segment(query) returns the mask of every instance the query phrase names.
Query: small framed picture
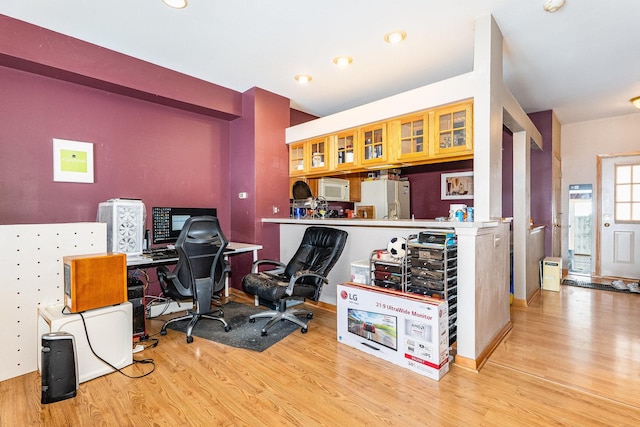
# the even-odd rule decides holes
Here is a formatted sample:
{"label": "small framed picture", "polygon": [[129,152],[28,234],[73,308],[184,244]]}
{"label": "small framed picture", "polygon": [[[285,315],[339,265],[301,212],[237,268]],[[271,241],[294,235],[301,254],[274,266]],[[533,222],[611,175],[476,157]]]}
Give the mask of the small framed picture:
{"label": "small framed picture", "polygon": [[94,167],[93,144],[91,143],[59,139],[53,138],[53,157],[54,181],[61,182],[94,183]]}
{"label": "small framed picture", "polygon": [[465,172],[447,173],[441,174],[441,200],[458,199],[473,199],[474,195],[473,176],[473,171]]}

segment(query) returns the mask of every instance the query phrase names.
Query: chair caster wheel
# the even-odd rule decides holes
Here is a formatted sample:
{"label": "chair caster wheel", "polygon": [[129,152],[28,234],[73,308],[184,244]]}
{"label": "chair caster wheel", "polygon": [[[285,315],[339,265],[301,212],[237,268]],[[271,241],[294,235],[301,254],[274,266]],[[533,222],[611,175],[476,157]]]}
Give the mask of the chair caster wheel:
{"label": "chair caster wheel", "polygon": [[229,326],[225,326],[224,329],[225,332],[229,332],[231,329],[231,327]]}
{"label": "chair caster wheel", "polygon": [[313,317],[313,313],[310,313],[306,315],[307,319],[312,319]]}
{"label": "chair caster wheel", "polygon": [[308,328],[301,328],[301,333],[305,334],[306,333],[308,332]]}
{"label": "chair caster wheel", "polygon": [[267,336],[267,331],[263,331],[265,330],[261,331],[261,336]]}
{"label": "chair caster wheel", "polygon": [[193,337],[191,336],[187,336],[186,339],[186,341],[188,344],[193,342]]}
{"label": "chair caster wheel", "polygon": [[164,336],[165,335],[167,334],[167,331],[163,329],[163,330],[160,331],[160,335]]}
{"label": "chair caster wheel", "polygon": [[256,319],[254,318],[250,318],[249,321],[249,323],[255,323],[256,321]]}

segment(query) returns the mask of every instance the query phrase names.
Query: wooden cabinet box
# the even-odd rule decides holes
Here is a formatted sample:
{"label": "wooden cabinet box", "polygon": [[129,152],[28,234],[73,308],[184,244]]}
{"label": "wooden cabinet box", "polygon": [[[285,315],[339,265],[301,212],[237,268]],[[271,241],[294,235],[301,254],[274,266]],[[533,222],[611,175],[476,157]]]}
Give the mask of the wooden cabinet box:
{"label": "wooden cabinet box", "polygon": [[128,301],[127,286],[127,263],[125,254],[115,253],[94,254],[63,257],[64,271],[64,298],[66,307],[73,313],[119,304]]}
{"label": "wooden cabinet box", "polygon": [[435,157],[446,157],[473,154],[473,148],[472,103],[469,102],[439,109],[435,113],[434,127],[431,154]]}
{"label": "wooden cabinet box", "polygon": [[378,123],[361,128],[359,134],[361,142],[360,151],[360,164],[365,167],[378,166],[386,164],[388,159],[387,146],[387,127],[386,123]]}

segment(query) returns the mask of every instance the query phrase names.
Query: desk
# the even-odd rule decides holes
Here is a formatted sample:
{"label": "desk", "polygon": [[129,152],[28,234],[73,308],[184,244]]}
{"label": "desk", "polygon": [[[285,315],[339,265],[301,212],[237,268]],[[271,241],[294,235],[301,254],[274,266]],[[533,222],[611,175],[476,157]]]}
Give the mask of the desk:
{"label": "desk", "polygon": [[[163,265],[172,265],[178,263],[178,257],[154,260],[151,258],[143,255],[138,257],[127,257],[127,269],[133,269],[138,268],[140,269],[157,267]],[[242,253],[251,252],[253,253],[253,261],[255,262],[258,258],[258,250],[263,249],[262,245],[238,242],[229,242],[224,254],[226,261],[229,256],[237,255]],[[227,275],[225,282],[224,296],[229,297],[229,279]]]}

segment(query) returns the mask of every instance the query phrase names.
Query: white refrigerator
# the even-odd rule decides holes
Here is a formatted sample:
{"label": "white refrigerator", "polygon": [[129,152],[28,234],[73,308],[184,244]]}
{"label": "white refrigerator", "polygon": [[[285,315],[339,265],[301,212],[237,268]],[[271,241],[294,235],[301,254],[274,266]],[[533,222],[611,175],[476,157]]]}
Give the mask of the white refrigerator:
{"label": "white refrigerator", "polygon": [[409,181],[386,180],[375,180],[373,181],[363,181],[361,184],[361,201],[355,203],[355,206],[375,206],[375,219],[411,219],[410,206],[410,185]]}

